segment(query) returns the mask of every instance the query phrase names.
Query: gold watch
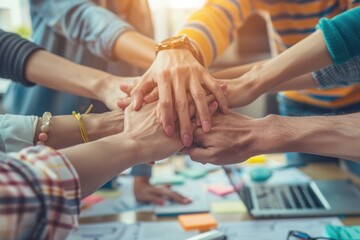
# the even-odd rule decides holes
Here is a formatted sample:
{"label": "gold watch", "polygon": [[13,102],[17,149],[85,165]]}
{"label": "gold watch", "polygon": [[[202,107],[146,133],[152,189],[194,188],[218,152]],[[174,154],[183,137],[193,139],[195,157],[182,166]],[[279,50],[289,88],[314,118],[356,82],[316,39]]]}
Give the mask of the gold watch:
{"label": "gold watch", "polygon": [[194,48],[190,42],[189,38],[185,35],[178,35],[180,36],[171,37],[160,42],[156,44],[156,56],[160,50],[174,49],[185,48],[189,50],[198,61],[199,61],[199,57],[197,52]]}

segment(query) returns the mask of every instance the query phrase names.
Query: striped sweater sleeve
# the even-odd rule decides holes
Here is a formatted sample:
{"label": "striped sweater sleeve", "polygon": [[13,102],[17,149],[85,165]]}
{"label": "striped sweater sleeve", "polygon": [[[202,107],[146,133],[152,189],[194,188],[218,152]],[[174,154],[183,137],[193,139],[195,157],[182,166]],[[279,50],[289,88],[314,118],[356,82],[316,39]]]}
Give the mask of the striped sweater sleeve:
{"label": "striped sweater sleeve", "polygon": [[237,29],[241,27],[248,16],[252,14],[254,9],[249,0],[209,0],[203,8],[193,13],[189,18],[184,26],[180,30],[178,34],[186,34],[199,51],[202,57],[202,61],[206,67],[220,54],[227,48],[232,41]]}

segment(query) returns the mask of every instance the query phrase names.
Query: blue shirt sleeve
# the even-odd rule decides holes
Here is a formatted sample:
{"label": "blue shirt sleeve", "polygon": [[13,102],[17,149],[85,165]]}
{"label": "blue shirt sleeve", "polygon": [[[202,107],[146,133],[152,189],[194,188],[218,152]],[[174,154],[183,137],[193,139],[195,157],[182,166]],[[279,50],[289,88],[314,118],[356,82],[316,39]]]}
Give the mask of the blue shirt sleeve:
{"label": "blue shirt sleeve", "polygon": [[149,177],[150,179],[152,172],[152,166],[150,165],[144,164],[140,164],[142,165],[137,165],[132,168],[131,173],[134,176],[140,176]]}
{"label": "blue shirt sleeve", "polygon": [[[36,15],[50,27],[54,29],[57,33],[63,36],[72,42],[83,45],[93,54],[107,60],[114,60],[114,56],[112,56],[112,49],[118,37],[125,31],[132,29],[132,26],[110,11],[95,4],[89,0],[31,0],[31,9],[32,15]],[[36,21],[32,24],[37,25]]]}
{"label": "blue shirt sleeve", "polygon": [[322,30],[327,46],[334,63],[339,64],[343,63],[360,54],[360,43],[359,39],[360,33],[360,7],[358,7],[343,13],[331,19],[327,19],[325,18],[321,19],[317,27]]}
{"label": "blue shirt sleeve", "polygon": [[34,116],[23,116],[6,114],[4,115],[0,115],[0,151],[7,152],[17,152],[26,147],[33,146],[33,141],[36,129],[37,121],[38,118]]}

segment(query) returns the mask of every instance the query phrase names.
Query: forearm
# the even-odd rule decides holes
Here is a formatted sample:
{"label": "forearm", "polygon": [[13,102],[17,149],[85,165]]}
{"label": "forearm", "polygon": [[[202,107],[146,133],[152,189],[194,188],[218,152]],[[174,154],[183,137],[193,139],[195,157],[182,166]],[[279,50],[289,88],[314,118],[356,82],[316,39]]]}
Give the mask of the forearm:
{"label": "forearm", "polygon": [[239,66],[226,69],[225,69],[211,73],[212,76],[217,79],[232,79],[237,78],[248,72],[255,66],[263,64],[270,60],[264,60],[256,62],[255,62]]}
{"label": "forearm", "polygon": [[[55,116],[51,118],[50,129],[48,133],[48,139],[45,144],[53,148],[58,149],[72,146],[83,143],[85,141],[82,138],[80,131],[79,124],[75,117],[71,115],[67,115],[65,116]],[[94,141],[101,138],[122,132],[124,124],[123,122],[124,116],[123,111],[119,110],[117,111],[113,111],[101,114],[90,114],[82,115],[82,120],[83,122],[90,141]],[[38,137],[40,132],[41,122],[41,117],[38,121],[37,128],[34,138],[34,144],[38,141]]]}
{"label": "forearm", "polygon": [[79,175],[81,187],[81,193],[82,197],[85,197],[93,192],[97,189],[104,183],[119,173],[132,166],[142,162],[133,161],[137,159],[136,153],[138,150],[135,143],[128,137],[124,134],[113,136],[101,139],[97,141],[60,150],[59,152],[65,155],[71,162]]}
{"label": "forearm", "polygon": [[273,87],[300,76],[322,68],[331,64],[332,62],[331,58],[329,54],[321,31],[317,31],[305,39],[284,52],[275,58],[259,67],[259,86],[263,92],[269,91]]}
{"label": "forearm", "polygon": [[141,68],[146,69],[151,65],[155,58],[155,48],[156,44],[154,40],[147,37],[135,31],[126,31],[120,35],[114,45],[113,49],[113,53],[116,59],[125,61],[133,65]]}
{"label": "forearm", "polygon": [[106,79],[110,78],[112,75],[106,73],[98,70],[76,64],[48,52],[44,51],[37,51],[29,58],[26,70],[26,77],[32,82],[38,84],[61,91],[67,92],[78,95],[94,99],[99,99],[100,92],[104,91],[106,84]]}
{"label": "forearm", "polygon": [[360,161],[360,150],[353,143],[359,142],[360,136],[360,129],[359,127],[360,113],[336,116],[322,116],[300,117],[289,117],[271,116],[265,119],[270,127],[270,134],[264,135],[267,146],[265,146],[265,153],[284,152],[301,152],[336,157]]}
{"label": "forearm", "polygon": [[307,73],[307,74],[302,75],[293,79],[289,80],[274,87],[269,90],[268,92],[274,93],[282,91],[295,90],[299,90],[310,89],[315,88],[320,86],[315,82],[315,81],[311,73]]}

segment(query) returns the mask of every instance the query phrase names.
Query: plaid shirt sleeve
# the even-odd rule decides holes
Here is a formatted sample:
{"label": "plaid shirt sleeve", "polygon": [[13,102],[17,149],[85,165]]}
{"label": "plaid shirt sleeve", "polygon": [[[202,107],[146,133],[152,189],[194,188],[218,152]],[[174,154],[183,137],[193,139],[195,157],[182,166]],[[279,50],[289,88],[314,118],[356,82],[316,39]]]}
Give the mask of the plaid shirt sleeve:
{"label": "plaid shirt sleeve", "polygon": [[78,221],[80,201],[80,185],[77,173],[69,161],[59,153],[52,149],[44,146],[37,146],[24,149],[18,153],[7,154],[0,152],[0,239],[65,239],[72,229],[78,226]]}

